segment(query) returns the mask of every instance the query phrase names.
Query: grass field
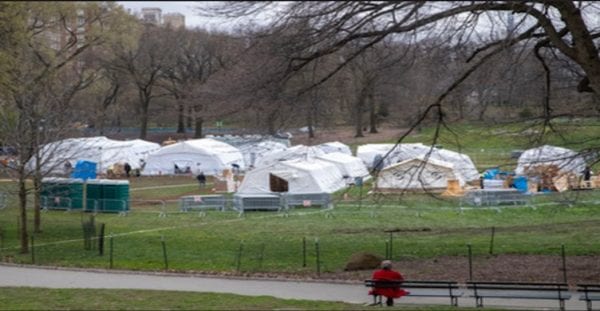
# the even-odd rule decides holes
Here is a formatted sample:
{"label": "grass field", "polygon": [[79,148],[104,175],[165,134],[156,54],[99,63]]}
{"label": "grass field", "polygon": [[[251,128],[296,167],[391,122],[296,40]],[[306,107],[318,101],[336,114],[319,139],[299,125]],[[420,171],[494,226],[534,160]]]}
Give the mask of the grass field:
{"label": "grass field", "polygon": [[[241,310],[348,310],[364,310],[365,306],[338,302],[333,302],[277,299],[269,296],[260,296],[256,297],[227,294],[180,292],[137,290],[75,289],[54,289],[12,287],[8,288],[0,288],[0,310]],[[440,307],[416,306],[404,307],[399,306],[389,309],[396,310],[416,309],[421,310],[440,310]],[[464,310],[454,308],[450,310]]]}
{"label": "grass field", "polygon": [[[385,256],[388,231],[393,231],[393,260],[466,255],[466,244],[472,244],[474,256],[485,256],[489,248],[491,227],[495,227],[494,251],[498,254],[557,254],[562,244],[566,245],[570,255],[600,255],[600,206],[596,203],[600,195],[592,190],[582,194],[572,207],[555,202],[566,198],[559,196],[541,196],[533,199],[538,208],[470,209],[460,210],[457,200],[444,200],[426,195],[374,198],[366,195],[361,207],[355,202],[336,201],[335,210],[327,211],[316,208],[297,208],[288,213],[262,212],[245,213],[242,218],[236,211],[209,211],[205,214],[177,212],[176,202],[169,203],[167,217],[158,217],[158,209],[152,206],[134,205],[133,210],[125,217],[114,214],[99,214],[94,218],[97,224],[106,223],[105,253],[100,257],[98,249],[84,250],[81,223],[91,217],[89,213],[53,211],[43,213],[43,232],[35,235],[34,259],[30,254],[19,254],[17,236],[17,211],[14,204],[0,211],[0,231],[2,235],[2,247],[0,255],[13,262],[68,266],[108,268],[110,264],[109,247],[110,243],[109,234],[113,236],[113,268],[140,270],[164,270],[165,266],[162,240],[166,244],[168,269],[175,271],[201,271],[221,273],[277,273],[314,276],[317,271],[317,247],[319,252],[319,273],[339,273],[352,253],[368,252]],[[198,191],[184,186],[153,189],[165,184],[164,180],[152,179],[157,184],[143,180],[144,190],[138,190],[132,183],[132,198],[143,197],[147,200],[159,200]],[[353,190],[350,196],[357,197]]]}

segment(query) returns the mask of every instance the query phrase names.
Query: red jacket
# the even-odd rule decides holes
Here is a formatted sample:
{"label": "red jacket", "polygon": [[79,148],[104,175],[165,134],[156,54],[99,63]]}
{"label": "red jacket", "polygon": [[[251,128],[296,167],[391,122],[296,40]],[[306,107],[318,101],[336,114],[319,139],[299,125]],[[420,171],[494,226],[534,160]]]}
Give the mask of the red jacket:
{"label": "red jacket", "polygon": [[[372,276],[373,280],[398,281],[403,281],[404,279],[401,274],[393,270],[380,269],[374,272]],[[410,293],[400,288],[375,288],[368,293],[374,295],[381,295],[390,298],[399,298]]]}

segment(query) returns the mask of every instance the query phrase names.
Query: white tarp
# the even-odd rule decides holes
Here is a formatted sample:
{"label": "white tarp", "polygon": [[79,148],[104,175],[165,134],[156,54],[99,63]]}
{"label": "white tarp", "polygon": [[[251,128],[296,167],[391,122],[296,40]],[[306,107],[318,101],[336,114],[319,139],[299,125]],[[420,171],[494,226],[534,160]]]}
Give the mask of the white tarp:
{"label": "white tarp", "polygon": [[347,154],[338,152],[328,153],[324,155],[318,157],[318,159],[329,162],[335,164],[342,174],[344,176],[351,182],[353,181],[355,177],[362,177],[364,181],[370,178],[369,172],[361,159]]}
{"label": "white tarp", "polygon": [[[83,160],[97,163],[97,172],[105,172],[111,166],[117,163],[129,163],[132,169],[139,169],[142,162],[141,160],[145,160],[149,154],[159,149],[161,145],[137,139],[129,141],[119,141],[109,139],[103,136],[97,137],[72,138],[54,142],[44,145],[41,150],[43,169],[47,172],[61,173],[64,172],[64,165],[68,160],[73,168],[78,160]],[[31,161],[28,165],[31,169],[35,162]]]}
{"label": "white tarp", "polygon": [[540,147],[527,150],[519,156],[517,167],[515,171],[516,175],[523,175],[528,167],[533,167],[543,165],[545,166],[550,165],[555,165],[564,173],[573,173],[577,175],[581,175],[587,165],[584,158],[573,151],[565,148],[547,145],[545,145]]}
{"label": "white tarp", "polygon": [[379,174],[377,181],[377,188],[384,189],[413,190],[439,190],[447,188],[447,181],[453,179],[457,179],[461,187],[465,184],[464,179],[456,171],[452,163],[431,159],[426,160],[422,158],[414,158],[394,164],[383,169]]}
{"label": "white tarp", "polygon": [[332,193],[344,188],[346,184],[342,175],[334,164],[322,160],[314,159],[305,160],[301,159],[285,161],[277,162],[269,166],[258,167],[255,169],[247,172],[238,190],[238,193],[269,193],[273,192],[270,186],[271,174],[287,181],[289,193]]}
{"label": "white tarp", "polygon": [[298,159],[303,159],[305,160],[314,158],[325,154],[322,150],[316,147],[312,147],[301,145],[297,145],[287,149],[267,155],[262,158],[255,163],[255,167],[260,167],[269,166],[274,164],[278,162],[291,160]]}
{"label": "white tarp", "polygon": [[262,141],[252,142],[243,143],[237,147],[243,155],[245,163],[246,168],[255,167],[258,162],[264,157],[287,149],[287,146],[282,143],[269,140]]}
{"label": "white tarp", "polygon": [[468,155],[444,149],[440,149],[418,143],[412,143],[410,144],[398,144],[394,149],[394,144],[370,144],[359,146],[357,150],[357,156],[362,159],[370,169],[374,166],[375,159],[379,156],[383,157],[391,150],[390,154],[384,159],[382,167],[386,167],[406,160],[417,158],[427,158],[453,164],[455,171],[460,172],[464,180],[469,181],[474,181],[479,179],[479,174],[474,164]]}
{"label": "white tarp", "polygon": [[328,142],[315,146],[320,149],[325,153],[332,153],[336,152],[339,153],[343,153],[351,156],[352,152],[349,146],[342,143],[338,141],[333,141],[335,142]]}
{"label": "white tarp", "polygon": [[145,167],[143,171],[143,175],[170,175],[175,174],[175,164],[182,171],[189,169],[193,175],[203,171],[205,175],[214,175],[221,174],[224,169],[232,169],[233,164],[238,165],[242,171],[244,168],[244,160],[242,154],[237,148],[225,143],[211,139],[205,138],[185,141],[162,147],[157,151],[148,156]]}

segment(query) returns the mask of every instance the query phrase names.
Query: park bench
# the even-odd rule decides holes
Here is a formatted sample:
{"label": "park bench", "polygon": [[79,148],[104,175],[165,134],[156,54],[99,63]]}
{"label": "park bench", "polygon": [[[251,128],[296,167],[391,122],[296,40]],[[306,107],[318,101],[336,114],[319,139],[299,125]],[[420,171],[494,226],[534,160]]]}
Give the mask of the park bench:
{"label": "park bench", "polygon": [[600,301],[600,284],[577,284],[579,293],[582,293],[579,298],[579,300],[584,301],[586,301],[587,310],[592,310],[592,301]]}
{"label": "park bench", "polygon": [[483,307],[483,298],[490,298],[523,299],[554,300],[558,300],[559,304],[560,310],[565,310],[565,300],[571,299],[571,294],[566,283],[526,283],[504,282],[467,282],[467,288],[472,291],[472,295],[475,299],[477,307]]}
{"label": "park bench", "polygon": [[[458,283],[453,281],[412,281],[410,280],[400,281],[365,280],[364,282],[366,287],[375,288],[401,288],[408,291],[410,293],[406,297],[436,297],[449,298],[451,306],[458,306],[458,297],[462,296],[463,292],[459,290]],[[374,301],[373,305],[382,305],[382,297],[379,295],[374,295],[372,293]]]}

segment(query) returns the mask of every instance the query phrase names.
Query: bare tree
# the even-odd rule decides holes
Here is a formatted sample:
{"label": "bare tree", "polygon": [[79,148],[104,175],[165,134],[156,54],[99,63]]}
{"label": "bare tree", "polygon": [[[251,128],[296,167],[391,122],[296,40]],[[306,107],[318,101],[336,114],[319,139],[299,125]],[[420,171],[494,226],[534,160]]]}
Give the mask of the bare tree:
{"label": "bare tree", "polygon": [[[2,5],[13,13],[12,20],[3,20],[15,35],[10,46],[2,46],[2,55],[10,55],[13,59],[7,65],[6,79],[1,80],[0,130],[1,140],[14,146],[18,152],[18,157],[13,171],[18,187],[21,252],[28,252],[27,207],[27,195],[32,189],[34,194],[34,231],[41,232],[40,199],[39,193],[42,177],[49,171],[43,164],[50,154],[42,154],[41,145],[52,140],[60,139],[68,132],[76,114],[71,106],[72,98],[93,81],[93,74],[85,70],[84,64],[80,62],[82,55],[88,50],[120,37],[110,32],[124,33],[129,19],[125,13],[113,4],[107,3],[74,3],[20,2]],[[27,187],[26,180],[31,177],[35,183],[33,189]],[[27,163],[33,163],[33,168],[29,167]]]}
{"label": "bare tree", "polygon": [[137,92],[138,98],[138,102],[136,106],[139,113],[140,131],[139,139],[146,139],[147,135],[149,119],[149,111],[152,100],[161,97],[167,96],[168,92],[161,86],[161,81],[165,78],[165,74],[173,65],[173,49],[171,48],[177,44],[176,38],[172,37],[170,30],[150,24],[145,24],[136,45],[132,47],[124,44],[116,47],[116,57],[112,63],[113,67],[128,75]]}

